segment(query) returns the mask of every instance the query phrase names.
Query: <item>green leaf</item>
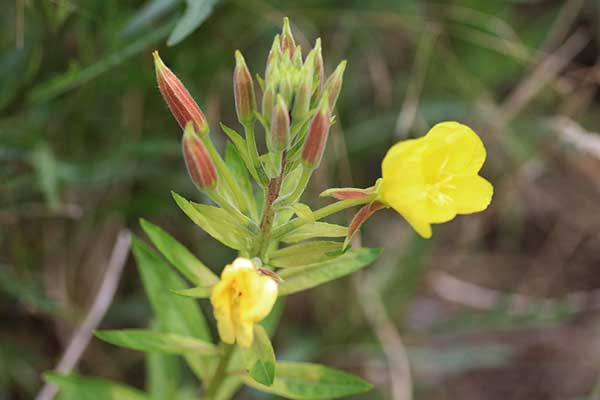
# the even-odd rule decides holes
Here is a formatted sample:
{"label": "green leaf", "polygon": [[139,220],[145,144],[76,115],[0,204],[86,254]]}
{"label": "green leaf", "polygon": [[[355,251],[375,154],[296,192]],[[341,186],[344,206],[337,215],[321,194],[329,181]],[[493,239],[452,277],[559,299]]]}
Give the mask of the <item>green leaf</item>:
{"label": "green leaf", "polygon": [[246,202],[251,208],[251,214],[258,220],[258,215],[256,207],[256,202],[251,182],[245,162],[244,162],[234,144],[227,142],[226,149],[225,161],[234,176],[240,187],[242,192],[246,198]]}
{"label": "green leaf", "polygon": [[372,385],[360,378],[342,371],[317,364],[288,362],[277,363],[277,373],[271,386],[260,385],[248,376],[244,380],[246,384],[262,391],[297,400],[314,400],[340,398],[366,392],[372,389]]}
{"label": "green leaf", "polygon": [[152,242],[171,264],[193,283],[199,286],[215,284],[220,279],[213,272],[192,254],[189,250],[161,228],[141,218],[140,224]]}
{"label": "green leaf", "polygon": [[232,143],[235,147],[237,149],[238,153],[247,166],[251,165],[250,162],[250,158],[248,154],[247,146],[246,141],[241,135],[231,128],[220,122],[220,125],[225,134],[228,136]]}
{"label": "green leaf", "polygon": [[167,44],[169,46],[174,46],[183,40],[195,30],[209,17],[213,10],[214,5],[219,1],[217,0],[186,0],[187,6],[185,13],[178,22],[168,39]]}
{"label": "green leaf", "polygon": [[347,227],[323,222],[315,222],[315,223],[303,225],[282,237],[281,241],[288,243],[294,243],[316,237],[345,237],[347,233]]}
{"label": "green leaf", "polygon": [[176,290],[172,292],[176,294],[185,297],[200,298],[209,298],[212,292],[213,286],[203,286],[199,287],[196,287],[188,289],[180,290]]}
{"label": "green leaf", "polygon": [[292,207],[294,211],[299,218],[300,219],[308,223],[316,223],[315,218],[311,209],[308,205],[299,202],[294,204],[293,203]]}
{"label": "green leaf", "polygon": [[95,332],[95,336],[102,340],[115,345],[135,350],[147,352],[157,352],[184,355],[190,353],[194,353],[202,355],[211,356],[220,354],[220,350],[213,344],[192,337],[169,333],[165,333],[141,329],[129,329],[127,330],[104,330]]}
{"label": "green leaf", "polygon": [[273,383],[275,374],[275,356],[274,351],[266,330],[260,325],[255,325],[254,330],[254,339],[252,345],[248,348],[240,348],[241,357],[244,365],[250,376],[258,383],[269,386]]}
{"label": "green leaf", "polygon": [[[146,390],[151,397],[155,400],[175,400],[179,399],[178,393],[182,382],[181,367],[181,363],[177,356],[156,352],[146,353]],[[152,323],[154,331],[161,331],[159,322]]]}
{"label": "green leaf", "polygon": [[[132,239],[132,247],[145,290],[154,313],[158,317],[159,325],[167,332],[192,337],[208,342],[212,342],[210,331],[204,318],[198,306],[194,300],[181,297],[171,292],[170,289],[179,290],[187,288],[185,283],[156,252],[134,235]],[[212,360],[202,357],[195,357],[185,356],[186,360],[195,373],[203,379],[210,378]]]}
{"label": "green leaf", "polygon": [[187,216],[210,235],[227,246],[237,250],[241,250],[246,248],[250,233],[243,227],[226,211],[217,207],[192,202],[172,191],[173,197],[178,205]]}
{"label": "green leaf", "polygon": [[139,390],[120,384],[98,378],[85,378],[72,375],[66,375],[55,373],[46,373],[44,376],[45,380],[59,387],[62,393],[67,395],[68,398],[80,400],[150,400],[149,396]]}
{"label": "green leaf", "polygon": [[270,265],[282,268],[295,267],[317,263],[337,257],[342,254],[341,251],[343,243],[331,241],[315,241],[311,242],[307,242],[294,245],[281,249],[277,250],[270,255],[269,262]]}
{"label": "green leaf", "polygon": [[381,253],[380,249],[360,248],[362,249],[353,249],[334,259],[301,267],[286,269],[278,272],[283,281],[279,286],[279,295],[285,295],[311,288],[347,275],[371,264]]}

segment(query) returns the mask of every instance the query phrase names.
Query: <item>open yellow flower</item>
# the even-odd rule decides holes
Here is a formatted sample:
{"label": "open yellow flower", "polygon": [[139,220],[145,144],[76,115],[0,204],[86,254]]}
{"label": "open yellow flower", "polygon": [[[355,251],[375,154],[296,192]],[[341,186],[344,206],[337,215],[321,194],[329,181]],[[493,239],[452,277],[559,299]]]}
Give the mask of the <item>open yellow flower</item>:
{"label": "open yellow flower", "polygon": [[466,126],[457,122],[442,122],[434,126],[424,137],[399,142],[388,151],[382,163],[382,180],[379,189],[379,201],[393,208],[404,217],[421,236],[428,238],[432,235],[431,224],[447,222],[459,214],[467,214],[481,211],[487,208],[492,198],[493,186],[478,174],[486,158],[486,150],[481,140],[473,130]]}
{"label": "open yellow flower", "polygon": [[212,291],[211,300],[219,334],[223,342],[230,344],[237,342],[241,347],[248,347],[252,344],[254,331],[254,324],[265,318],[271,311],[278,295],[278,284],[270,277],[260,272],[250,259],[238,258],[233,263],[226,266],[222,272],[220,281],[214,287]]}

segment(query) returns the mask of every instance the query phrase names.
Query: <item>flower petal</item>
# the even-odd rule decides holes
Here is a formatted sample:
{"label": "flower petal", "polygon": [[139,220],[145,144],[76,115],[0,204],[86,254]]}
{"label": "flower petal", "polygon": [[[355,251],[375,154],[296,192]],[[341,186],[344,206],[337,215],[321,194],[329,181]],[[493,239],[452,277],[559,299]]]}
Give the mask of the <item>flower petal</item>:
{"label": "flower petal", "polygon": [[478,175],[470,176],[456,176],[451,180],[452,188],[446,193],[453,198],[458,214],[464,214],[474,213],[485,210],[490,203],[493,195],[493,187],[490,182]]}
{"label": "flower petal", "polygon": [[486,151],[482,141],[479,137],[472,129],[467,126],[456,122],[450,121],[437,124],[427,133],[426,137],[434,142],[444,142],[448,146],[446,153],[448,156],[443,169],[448,173],[459,175],[469,175],[478,173],[482,166],[486,158]]}

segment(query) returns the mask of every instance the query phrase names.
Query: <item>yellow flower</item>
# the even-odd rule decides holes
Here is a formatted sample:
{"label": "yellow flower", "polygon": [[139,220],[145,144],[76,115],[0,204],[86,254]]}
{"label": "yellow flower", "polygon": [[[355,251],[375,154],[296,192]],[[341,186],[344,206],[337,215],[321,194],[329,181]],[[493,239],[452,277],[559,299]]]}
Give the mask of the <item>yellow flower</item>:
{"label": "yellow flower", "polygon": [[459,214],[467,214],[481,211],[487,208],[492,198],[493,186],[478,174],[486,158],[486,150],[481,140],[473,130],[466,126],[457,122],[443,122],[436,125],[423,137],[399,142],[389,150],[382,163],[382,180],[379,189],[379,201],[393,208],[404,217],[413,228],[422,236],[426,238],[432,237],[431,224],[447,222]]}
{"label": "yellow flower", "polygon": [[271,311],[278,295],[278,284],[271,278],[261,273],[251,260],[243,258],[238,258],[231,264],[226,266],[222,272],[220,281],[214,287],[212,291],[211,300],[219,334],[223,342],[230,344],[237,342],[241,347],[249,347],[253,340],[254,324],[265,318]]}

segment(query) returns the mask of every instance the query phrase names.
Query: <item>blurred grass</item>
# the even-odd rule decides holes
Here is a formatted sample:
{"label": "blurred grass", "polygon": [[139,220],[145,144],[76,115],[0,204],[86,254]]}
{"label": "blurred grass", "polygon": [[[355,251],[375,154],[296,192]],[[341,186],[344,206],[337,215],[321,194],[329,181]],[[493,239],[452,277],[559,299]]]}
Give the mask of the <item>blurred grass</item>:
{"label": "blurred grass", "polygon": [[[41,383],[39,373],[54,366],[79,316],[85,312],[102,275],[116,233],[123,226],[136,230],[139,216],[160,224],[217,270],[234,255],[202,234],[176,210],[169,193],[171,189],[191,198],[198,196],[187,178],[179,152],[179,131],[156,89],[150,52],[156,48],[204,108],[220,145],[225,140],[216,122],[235,126],[231,79],[234,49],[241,49],[253,71],[262,74],[267,51],[284,15],[290,16],[303,48],[322,36],[328,72],[343,58],[349,62],[327,158],[311,185],[310,205],[318,204],[316,194],[325,187],[351,183],[366,187],[378,177],[380,159],[397,139],[421,135],[435,122],[447,119],[466,121],[484,137],[490,158],[483,171],[497,187],[494,203],[486,213],[459,219],[437,230],[433,241],[417,240],[404,222],[390,214],[377,215],[363,228],[363,243],[386,248],[385,257],[367,273],[380,291],[395,326],[405,340],[412,363],[417,399],[550,399],[585,398],[595,385],[600,359],[595,298],[600,282],[598,273],[598,155],[562,144],[563,131],[550,119],[561,114],[592,133],[600,131],[599,96],[600,8],[595,0],[417,1],[215,1],[18,0],[6,2],[0,17],[0,193],[0,399],[30,399]],[[390,399],[385,356],[347,280],[290,298],[276,342],[279,358],[321,361],[361,374],[376,383],[378,391],[362,398]],[[93,341],[82,361],[80,371],[144,387],[143,356]],[[104,325],[115,328],[147,325],[149,310],[134,268],[128,268]],[[515,94],[540,66],[580,28],[583,36],[573,57],[555,74],[542,70],[546,83],[510,116]],[[492,308],[475,295],[474,308],[469,293],[434,284],[440,270],[491,292]],[[581,293],[583,306],[574,308],[562,297],[574,292]],[[515,293],[526,296],[532,303],[515,311]],[[255,391],[244,391],[238,398],[265,398]],[[165,374],[150,359],[155,375]]]}

